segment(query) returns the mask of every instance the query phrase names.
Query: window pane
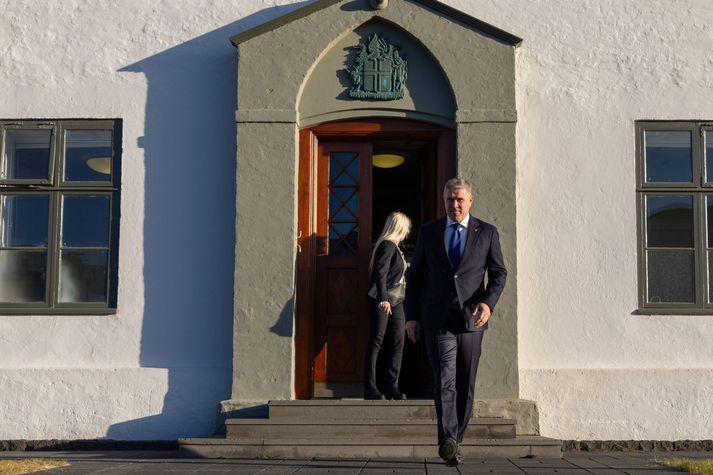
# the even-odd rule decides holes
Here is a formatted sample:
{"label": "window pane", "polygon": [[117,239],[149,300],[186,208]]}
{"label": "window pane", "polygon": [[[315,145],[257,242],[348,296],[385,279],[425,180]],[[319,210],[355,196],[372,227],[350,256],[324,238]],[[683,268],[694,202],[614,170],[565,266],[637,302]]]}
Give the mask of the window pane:
{"label": "window pane", "polygon": [[109,235],[109,228],[110,198],[106,195],[98,196],[63,196],[63,212],[62,245],[66,247],[108,247]]}
{"label": "window pane", "polygon": [[47,251],[13,250],[0,250],[0,303],[14,303],[45,302]]}
{"label": "window pane", "polygon": [[51,130],[6,130],[3,157],[2,178],[10,180],[21,179],[36,179],[47,180],[49,176]]}
{"label": "window pane", "polygon": [[64,181],[110,181],[111,174],[112,148],[112,132],[108,130],[67,130],[66,135],[66,151]]}
{"label": "window pane", "polygon": [[691,131],[645,131],[645,158],[646,182],[692,182],[693,176],[692,172]]}
{"label": "window pane", "polygon": [[332,152],[330,156],[329,168],[330,172],[329,195],[329,256],[341,256],[356,255],[358,247],[358,228],[357,224],[359,213],[359,195],[358,191],[359,169],[358,153],[353,152]]}
{"label": "window pane", "polygon": [[354,223],[349,223],[347,224],[340,224],[330,225],[329,234],[329,256],[351,256],[355,255],[358,247],[358,226]]}
{"label": "window pane", "polygon": [[674,302],[679,303],[695,303],[694,278],[694,251],[676,250],[653,250],[647,252],[647,275],[648,281],[647,302],[654,303]]}
{"label": "window pane", "polygon": [[693,196],[656,196],[646,195],[647,233],[647,247],[675,247],[692,248],[694,244],[693,223]]}
{"label": "window pane", "polygon": [[330,186],[355,186],[359,177],[357,153],[353,152],[334,152],[330,154]]}
{"label": "window pane", "polygon": [[1,195],[0,200],[0,246],[7,247],[17,246],[38,247],[47,247],[48,239],[49,195]]}
{"label": "window pane", "polygon": [[61,251],[59,301],[63,303],[80,302],[107,302],[107,283],[108,251],[77,251]]}
{"label": "window pane", "polygon": [[329,203],[329,216],[330,222],[337,222],[356,221],[358,212],[358,188],[333,188],[330,190]]}

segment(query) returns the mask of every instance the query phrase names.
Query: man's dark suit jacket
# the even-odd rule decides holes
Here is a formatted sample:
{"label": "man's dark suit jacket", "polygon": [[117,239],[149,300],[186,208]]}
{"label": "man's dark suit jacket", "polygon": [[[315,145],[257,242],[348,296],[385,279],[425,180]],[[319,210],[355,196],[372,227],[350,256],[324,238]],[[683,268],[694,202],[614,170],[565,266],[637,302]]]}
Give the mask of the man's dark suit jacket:
{"label": "man's dark suit jacket", "polygon": [[[435,332],[444,326],[456,298],[462,308],[471,313],[477,303],[482,302],[487,304],[493,311],[504,288],[507,274],[500,246],[498,231],[494,226],[471,216],[469,220],[466,244],[458,268],[453,270],[447,254],[444,241],[445,226],[447,221],[445,217],[423,225],[419,233],[415,250],[412,256],[407,280],[406,305],[406,317],[408,321],[415,320],[420,321],[426,332]],[[476,331],[482,331],[488,328],[486,324]],[[487,273],[487,286],[485,281]]]}
{"label": "man's dark suit jacket", "polygon": [[368,295],[373,298],[378,302],[387,301],[387,289],[391,287],[400,280],[404,270],[403,260],[396,244],[390,241],[384,239],[374,251],[374,256],[370,278]]}

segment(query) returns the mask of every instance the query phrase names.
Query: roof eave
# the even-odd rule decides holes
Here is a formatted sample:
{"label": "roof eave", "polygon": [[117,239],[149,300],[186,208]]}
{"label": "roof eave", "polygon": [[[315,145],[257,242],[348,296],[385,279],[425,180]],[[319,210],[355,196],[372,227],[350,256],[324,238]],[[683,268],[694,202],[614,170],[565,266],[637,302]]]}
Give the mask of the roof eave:
{"label": "roof eave", "polygon": [[[523,40],[520,38],[505,31],[471,16],[459,10],[442,3],[437,0],[411,0],[466,26],[470,27],[494,39],[515,47],[519,46]],[[312,3],[291,12],[235,35],[230,38],[231,43],[236,46],[250,39],[275,29],[345,0],[317,0]]]}

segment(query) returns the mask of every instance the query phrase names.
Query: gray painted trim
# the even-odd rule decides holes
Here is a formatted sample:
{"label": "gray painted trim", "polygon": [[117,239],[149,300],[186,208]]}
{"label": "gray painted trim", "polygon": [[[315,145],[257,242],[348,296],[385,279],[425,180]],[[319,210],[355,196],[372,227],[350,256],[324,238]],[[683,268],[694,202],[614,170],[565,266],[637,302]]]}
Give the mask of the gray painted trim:
{"label": "gray painted trim", "polygon": [[493,122],[517,122],[517,111],[514,109],[474,109],[470,110],[456,110],[456,123],[470,123]]}
{"label": "gray painted trim", "polygon": [[240,110],[236,110],[235,119],[236,123],[297,123],[297,112],[294,110],[276,109],[272,110],[268,109],[242,109]]}
{"label": "gray painted trim", "polygon": [[[523,40],[516,36],[436,0],[402,0],[420,4],[424,7],[467,27],[475,30],[497,41],[513,46],[519,46]],[[281,27],[287,24],[343,1],[345,0],[316,0],[315,2],[272,20],[237,34],[230,38],[231,43],[236,46],[250,39]]]}
{"label": "gray painted trim", "polygon": [[366,118],[400,118],[420,121],[446,127],[451,129],[455,128],[455,123],[451,118],[417,111],[390,109],[348,109],[350,110],[337,111],[301,118],[298,124],[300,128],[309,127],[323,123],[344,120],[354,120]]}

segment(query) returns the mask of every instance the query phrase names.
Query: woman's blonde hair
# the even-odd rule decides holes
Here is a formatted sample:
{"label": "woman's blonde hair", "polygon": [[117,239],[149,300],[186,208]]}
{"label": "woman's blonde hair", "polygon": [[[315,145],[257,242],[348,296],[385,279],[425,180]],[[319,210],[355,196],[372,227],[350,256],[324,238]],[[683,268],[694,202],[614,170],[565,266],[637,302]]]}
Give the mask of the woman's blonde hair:
{"label": "woman's blonde hair", "polygon": [[371,271],[373,265],[374,257],[376,250],[381,243],[386,240],[390,241],[397,245],[404,239],[407,237],[411,229],[411,220],[404,214],[400,212],[391,212],[388,216],[385,222],[384,227],[380,235],[375,244],[373,249],[369,266],[369,270]]}

